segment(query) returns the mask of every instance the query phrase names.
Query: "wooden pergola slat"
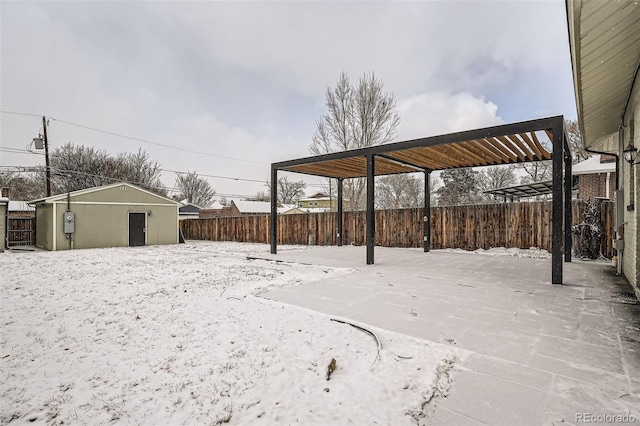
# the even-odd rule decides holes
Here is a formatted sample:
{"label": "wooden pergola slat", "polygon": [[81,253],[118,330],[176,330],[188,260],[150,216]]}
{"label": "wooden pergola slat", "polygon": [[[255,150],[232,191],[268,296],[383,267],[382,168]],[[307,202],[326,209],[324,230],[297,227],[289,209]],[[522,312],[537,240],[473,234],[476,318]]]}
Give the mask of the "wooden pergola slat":
{"label": "wooden pergola slat", "polygon": [[538,148],[532,140],[527,133],[520,133],[519,135],[528,145],[530,149],[534,152],[538,159],[539,158],[544,158],[541,151]]}
{"label": "wooden pergola slat", "polygon": [[542,152],[542,156],[547,160],[551,160],[551,154],[547,152],[547,151],[542,145],[536,135],[535,132],[530,132],[530,134],[532,138],[538,149]]}

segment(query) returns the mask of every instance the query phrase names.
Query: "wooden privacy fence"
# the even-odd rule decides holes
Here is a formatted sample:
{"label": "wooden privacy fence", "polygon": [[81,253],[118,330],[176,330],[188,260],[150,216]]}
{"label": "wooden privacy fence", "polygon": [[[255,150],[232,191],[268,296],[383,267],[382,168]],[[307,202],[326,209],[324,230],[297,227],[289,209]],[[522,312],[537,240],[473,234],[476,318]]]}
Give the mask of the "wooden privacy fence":
{"label": "wooden privacy fence", "polygon": [[35,218],[11,217],[7,221],[7,246],[9,247],[21,245],[35,245],[35,230],[36,222]]}
{"label": "wooden privacy fence", "polygon": [[[435,207],[431,209],[431,247],[435,249],[448,248],[459,248],[467,250],[486,249],[493,247],[522,248],[536,247],[551,251],[551,201],[479,205]],[[269,243],[270,227],[269,214],[264,215],[199,219],[185,219],[179,223],[186,239]],[[278,244],[317,245],[337,245],[337,212],[282,215],[278,217]],[[376,245],[391,247],[423,247],[422,232],[423,208],[376,211]],[[366,211],[343,213],[343,244],[364,245],[366,236]],[[614,211],[612,202],[603,202],[601,207],[602,239],[602,254],[609,258],[613,256],[612,246]],[[573,224],[581,223],[585,202],[573,201]]]}

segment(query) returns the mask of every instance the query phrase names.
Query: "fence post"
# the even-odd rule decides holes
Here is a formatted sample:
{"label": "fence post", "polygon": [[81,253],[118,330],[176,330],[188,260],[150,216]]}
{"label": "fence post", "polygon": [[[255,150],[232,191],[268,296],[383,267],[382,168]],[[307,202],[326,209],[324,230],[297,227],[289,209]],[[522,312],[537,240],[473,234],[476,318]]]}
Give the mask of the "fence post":
{"label": "fence post", "polygon": [[343,246],[343,179],[338,177],[338,188],[337,223],[337,246]]}

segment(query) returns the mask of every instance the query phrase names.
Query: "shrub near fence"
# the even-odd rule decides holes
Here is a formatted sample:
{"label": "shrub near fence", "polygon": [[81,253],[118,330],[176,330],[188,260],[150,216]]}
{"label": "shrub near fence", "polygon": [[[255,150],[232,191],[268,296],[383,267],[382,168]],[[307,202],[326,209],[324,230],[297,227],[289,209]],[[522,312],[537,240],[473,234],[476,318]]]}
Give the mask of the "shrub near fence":
{"label": "shrub near fence", "polygon": [[[523,248],[537,247],[551,251],[551,202],[516,203],[437,207],[431,208],[431,245],[433,249],[450,248],[459,248],[467,250],[488,249],[492,247]],[[179,223],[186,239],[269,243],[270,233],[269,214],[237,217],[222,217],[202,219],[185,219]],[[337,245],[337,212],[283,215],[278,217],[278,244],[313,245]],[[390,247],[423,247],[422,230],[423,208],[376,211],[376,245]],[[343,244],[365,245],[366,237],[366,211],[343,212]],[[609,258],[613,256],[612,240],[614,215],[612,202],[602,202],[602,254]],[[573,201],[573,224],[581,223],[584,201]]]}

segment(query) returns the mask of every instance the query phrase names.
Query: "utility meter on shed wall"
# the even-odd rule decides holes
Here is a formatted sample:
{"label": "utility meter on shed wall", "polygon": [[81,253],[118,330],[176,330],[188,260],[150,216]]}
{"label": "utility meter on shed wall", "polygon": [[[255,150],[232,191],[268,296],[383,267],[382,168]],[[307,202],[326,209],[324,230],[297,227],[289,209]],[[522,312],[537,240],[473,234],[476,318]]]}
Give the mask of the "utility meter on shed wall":
{"label": "utility meter on shed wall", "polygon": [[66,234],[70,234],[74,233],[75,218],[75,214],[72,212],[68,211],[64,213],[64,233]]}

